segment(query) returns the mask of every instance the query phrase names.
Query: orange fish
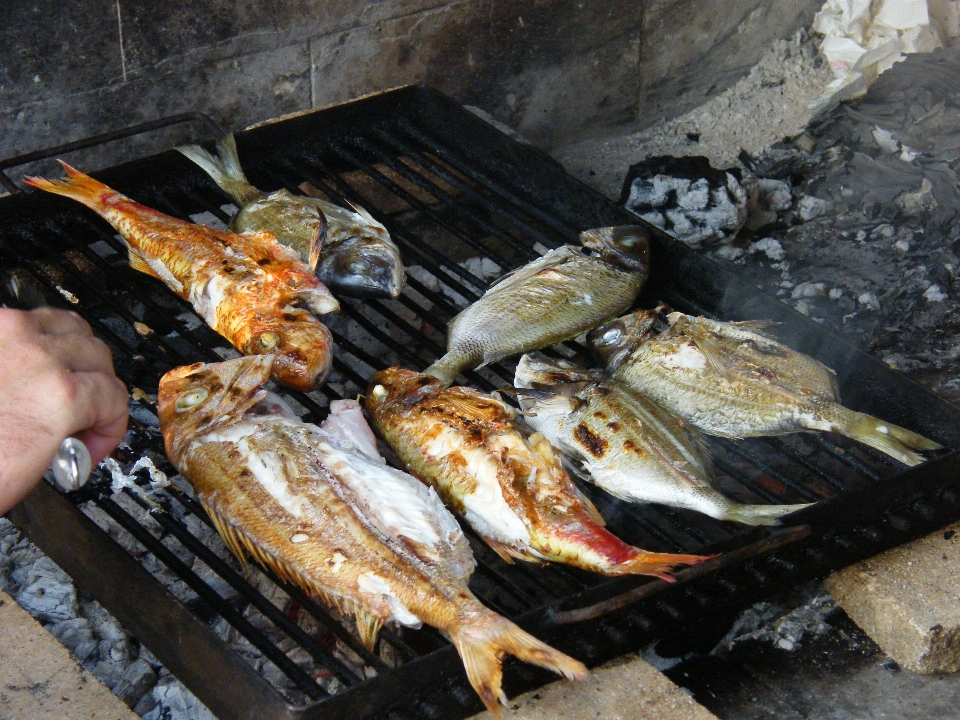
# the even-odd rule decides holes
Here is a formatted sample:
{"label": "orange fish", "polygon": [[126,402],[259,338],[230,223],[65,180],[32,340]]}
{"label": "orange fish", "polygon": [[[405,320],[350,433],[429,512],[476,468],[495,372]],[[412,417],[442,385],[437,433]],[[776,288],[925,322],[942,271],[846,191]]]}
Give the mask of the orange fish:
{"label": "orange fish", "polygon": [[77,200],[103,217],[118,231],[128,245],[130,266],[160,280],[183,299],[189,301],[200,316],[239,351],[247,355],[275,354],[273,377],[284,385],[310,392],[327,377],[332,361],[332,335],[309,311],[320,315],[338,309],[340,305],[295,252],[278,243],[271,232],[235,234],[183,221],[137,203],[62,162],[69,179],[54,181],[32,177],[24,180],[29,185]]}
{"label": "orange fish", "polygon": [[503,658],[507,653],[572,679],[583,680],[588,673],[581,663],[548,646],[480,603],[467,586],[475,563],[464,534],[435,492],[407,474],[386,465],[356,400],[334,401],[328,418],[319,426],[301,422],[278,397],[261,389],[271,373],[269,355],[176,368],[162,378],[158,395],[158,414],[169,458],[189,481],[231,551],[242,561],[250,557],[313,595],[355,617],[361,640],[371,649],[384,622],[416,627],[425,622],[447,635],[462,657],[469,680],[491,713],[498,717]]}
{"label": "orange fish", "polygon": [[604,528],[602,519],[589,500],[580,493],[555,456],[548,441],[538,433],[525,439],[512,419],[512,413],[502,402],[467,387],[444,388],[444,382],[427,375],[395,367],[382,371],[372,379],[366,402],[375,426],[412,473],[437,490],[441,496],[502,558],[559,562],[608,575],[644,574],[670,581],[672,566],[694,564],[709,559],[704,556],[647,552],[623,542]]}

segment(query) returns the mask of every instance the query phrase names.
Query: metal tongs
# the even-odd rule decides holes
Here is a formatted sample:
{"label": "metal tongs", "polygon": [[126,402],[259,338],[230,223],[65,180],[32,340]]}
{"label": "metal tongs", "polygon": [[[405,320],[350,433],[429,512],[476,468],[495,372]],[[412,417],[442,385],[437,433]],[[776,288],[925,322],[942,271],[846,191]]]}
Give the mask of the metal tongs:
{"label": "metal tongs", "polygon": [[[67,437],[61,443],[51,464],[51,471],[58,485],[66,492],[76,491],[88,481],[92,468],[91,456],[88,449],[83,442],[74,437]],[[35,309],[47,306],[45,299],[33,288],[20,282],[13,273],[3,272],[2,277],[5,288],[19,303],[24,309]]]}

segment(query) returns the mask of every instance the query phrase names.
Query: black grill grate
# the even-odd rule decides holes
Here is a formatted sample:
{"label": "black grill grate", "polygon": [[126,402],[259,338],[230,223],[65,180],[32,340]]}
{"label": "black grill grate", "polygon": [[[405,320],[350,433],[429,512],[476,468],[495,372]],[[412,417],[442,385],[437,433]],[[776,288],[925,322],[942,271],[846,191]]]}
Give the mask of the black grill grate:
{"label": "black grill grate", "polygon": [[[307,623],[299,624],[271,601],[271,584],[255,585],[226,552],[186,485],[154,490],[145,470],[119,495],[113,495],[107,472],[67,499],[44,485],[10,515],[27,535],[107,607],[211,709],[224,717],[462,717],[480,709],[451,646],[434,630],[385,629],[373,654],[364,649],[345,623],[295,588],[283,587]],[[335,202],[359,202],[387,225],[407,264],[420,266],[398,301],[346,302],[330,324],[337,344],[332,380],[317,393],[286,392],[313,423],[322,420],[328,400],[360,393],[375,371],[394,363],[422,370],[442,353],[445,326],[458,310],[481,295],[488,284],[462,262],[479,255],[509,270],[537,257],[537,250],[575,242],[579,231],[590,227],[635,222],[635,218],[565,175],[550,159],[507,138],[432,90],[407,88],[239,134],[240,157],[253,185],[270,190],[309,182]],[[626,505],[584,484],[616,535],[655,552],[738,550],[717,562],[681,573],[688,581],[670,587],[636,578],[609,579],[566,567],[505,563],[467,529],[479,565],[470,585],[482,600],[558,647],[592,664],[669,636],[674,650],[722,634],[734,612],[776,590],[921,534],[960,516],[960,464],[952,453],[910,471],[872,450],[830,436],[798,435],[772,439],[711,442],[720,489],[741,502],[795,503],[828,500],[794,517],[786,531],[749,529],[684,511]],[[0,266],[43,294],[49,303],[78,310],[111,346],[119,374],[136,393],[132,438],[119,457],[124,466],[146,455],[171,476],[149,399],[163,373],[179,364],[219,360],[227,344],[198,320],[188,305],[126,265],[126,248],[107,225],[73,202],[34,192],[1,200]],[[782,319],[782,339],[838,369],[842,395],[850,406],[902,424],[953,447],[960,447],[960,428],[955,409],[691,252],[657,235],[652,275],[640,304],[663,301],[680,310],[727,318]],[[207,212],[226,224],[228,200],[199,169],[173,151],[98,173],[98,178],[147,205],[182,218]],[[252,671],[252,652],[232,651],[210,629],[226,623],[273,666],[272,683]],[[505,362],[465,375],[474,386],[490,391],[511,384],[513,365]],[[134,560],[76,510],[96,507],[121,528]],[[511,662],[504,674],[508,693],[549,680],[548,673]],[[210,581],[211,573],[236,594],[225,600]],[[202,577],[185,559],[193,556],[210,571]],[[161,578],[177,597],[164,590],[143,568]],[[569,611],[601,603],[584,614]],[[562,353],[583,350],[573,342]]]}

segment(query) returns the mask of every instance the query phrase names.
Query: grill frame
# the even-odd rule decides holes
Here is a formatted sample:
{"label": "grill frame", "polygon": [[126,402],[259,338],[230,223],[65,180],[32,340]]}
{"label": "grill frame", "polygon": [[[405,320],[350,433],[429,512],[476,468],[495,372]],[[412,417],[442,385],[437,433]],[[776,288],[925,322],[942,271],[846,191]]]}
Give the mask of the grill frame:
{"label": "grill frame", "polygon": [[[789,518],[784,530],[740,530],[710,535],[695,523],[685,525],[699,552],[733,551],[725,562],[681,572],[675,585],[635,578],[585,582],[581,576],[556,572],[573,591],[543,604],[535,573],[483,566],[482,572],[531,576],[531,585],[515,589],[513,620],[554,646],[594,665],[658,639],[670,639],[670,651],[711,643],[742,608],[792,585],[932,531],[960,517],[960,455],[950,453],[910,470],[882,477],[829,440],[812,441],[866,481]],[[272,189],[290,179],[316,181],[286,166],[271,171],[277,155],[309,157],[330,178],[359,167],[370,176],[386,147],[440,171],[436,176],[455,192],[420,187],[441,199],[419,212],[486,256],[496,253],[471,235],[471,224],[502,243],[503,261],[518,263],[533,258],[532,243],[576,242],[576,229],[638,222],[634,216],[575,180],[536,149],[516,143],[432,89],[413,86],[238,133],[241,161],[254,185]],[[419,717],[456,719],[483,709],[467,683],[456,651],[448,644],[332,696],[295,706],[228,648],[213,631],[75,506],[80,502],[99,497],[96,485],[69,499],[43,483],[9,515],[25,534],[74,578],[81,590],[94,596],[217,715],[236,718]],[[758,292],[732,273],[654,230],[653,271],[638,304],[644,306],[662,299],[679,310],[733,319],[780,320],[779,339],[837,369],[845,404],[918,431],[950,447],[960,447],[957,409],[775,300]],[[112,232],[73,202],[34,192],[0,199],[0,211],[7,220],[0,232],[0,267],[38,270],[46,261],[58,262],[53,251],[45,255],[24,227],[52,226],[37,218],[71,217],[109,242]],[[100,180],[148,205],[183,216],[166,197],[175,178],[181,194],[210,199],[212,182],[177,153],[171,151],[95,173]],[[395,219],[380,216],[397,239],[405,259],[430,265],[430,246]],[[545,671],[509,661],[503,686],[509,695],[538,686],[554,677]],[[438,277],[471,301],[483,285],[459,270],[435,262]],[[624,597],[633,602],[567,628],[571,611]],[[511,246],[512,235],[495,223],[505,209],[525,236],[526,251]],[[436,355],[435,341],[406,354],[406,364],[424,368]],[[124,339],[96,317],[88,317],[108,343],[124,345]],[[489,390],[503,374],[467,373],[467,379]],[[192,361],[219,359],[203,341],[202,328]],[[731,469],[758,445],[723,456]],[[146,614],[126,602],[132,594],[153,609]],[[120,290],[148,302],[149,287]],[[471,204],[467,219],[450,215],[466,200]],[[317,402],[295,395],[312,413],[321,410]],[[448,317],[457,309],[449,301],[436,303]],[[363,378],[340,357],[337,369]],[[100,306],[83,299],[78,309],[92,313]],[[345,146],[319,157],[322,144]],[[352,302],[349,311],[359,323],[364,317]],[[344,182],[336,189],[361,200]],[[51,299],[66,305],[48,282]],[[379,313],[397,313],[375,303]],[[378,330],[367,317],[367,332]],[[364,351],[351,350],[364,363]],[[645,527],[656,538],[658,527]],[[427,153],[447,164],[438,166]]]}

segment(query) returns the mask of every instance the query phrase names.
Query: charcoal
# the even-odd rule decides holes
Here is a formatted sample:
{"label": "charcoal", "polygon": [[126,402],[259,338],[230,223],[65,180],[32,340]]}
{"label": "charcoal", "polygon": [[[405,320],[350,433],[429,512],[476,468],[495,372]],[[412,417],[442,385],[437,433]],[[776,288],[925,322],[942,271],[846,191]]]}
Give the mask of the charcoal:
{"label": "charcoal", "polygon": [[73,653],[78,661],[85,662],[97,650],[99,644],[89,620],[83,617],[78,617],[56,623],[50,629],[51,634]]}
{"label": "charcoal", "polygon": [[47,622],[57,622],[77,617],[78,608],[76,591],[70,578],[48,558],[42,557],[28,571],[22,587],[16,597],[18,604],[34,617]]}
{"label": "charcoal", "polygon": [[131,708],[137,705],[141,698],[157,684],[158,676],[149,663],[143,659],[138,659],[127,667],[123,672],[118,682],[113,689],[114,694]]}

